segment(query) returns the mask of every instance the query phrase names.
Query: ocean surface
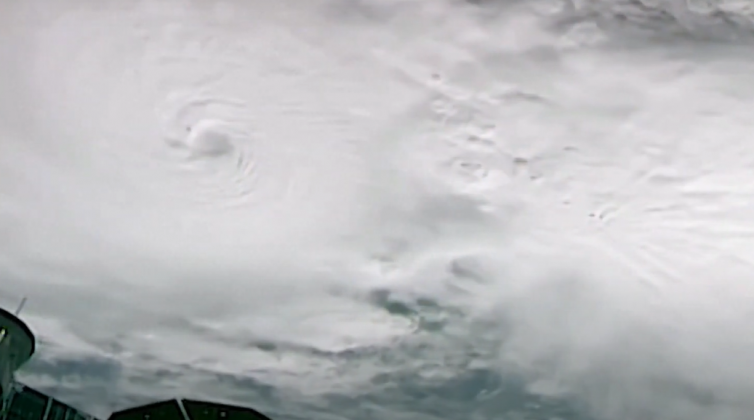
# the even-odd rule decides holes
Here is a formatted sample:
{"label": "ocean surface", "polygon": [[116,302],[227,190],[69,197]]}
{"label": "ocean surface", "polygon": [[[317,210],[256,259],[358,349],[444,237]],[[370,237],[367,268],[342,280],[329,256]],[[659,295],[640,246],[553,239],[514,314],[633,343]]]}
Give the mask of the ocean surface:
{"label": "ocean surface", "polygon": [[467,0],[0,0],[0,305],[12,310],[24,295],[29,299],[22,315],[39,337],[38,354],[19,376],[22,381],[100,416],[137,404],[183,395],[250,406],[280,420],[752,420],[754,409],[754,2],[730,0]]}

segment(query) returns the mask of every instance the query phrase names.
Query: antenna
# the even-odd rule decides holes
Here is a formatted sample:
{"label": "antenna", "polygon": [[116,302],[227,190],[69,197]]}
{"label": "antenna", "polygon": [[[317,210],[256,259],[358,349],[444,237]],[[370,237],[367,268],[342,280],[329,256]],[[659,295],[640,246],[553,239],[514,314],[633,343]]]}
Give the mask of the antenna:
{"label": "antenna", "polygon": [[18,316],[23,308],[27,300],[27,297],[23,297],[18,307],[15,312],[15,315]]}

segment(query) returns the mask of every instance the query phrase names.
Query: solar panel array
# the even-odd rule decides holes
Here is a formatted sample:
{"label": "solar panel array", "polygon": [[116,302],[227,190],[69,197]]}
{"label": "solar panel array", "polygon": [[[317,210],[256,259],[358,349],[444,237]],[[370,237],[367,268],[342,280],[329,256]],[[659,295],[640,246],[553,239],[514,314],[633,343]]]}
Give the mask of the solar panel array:
{"label": "solar panel array", "polygon": [[108,420],[271,420],[267,416],[251,408],[187,399],[172,399],[128,409],[113,413]]}
{"label": "solar panel array", "polygon": [[97,420],[88,414],[66,404],[30,387],[24,387],[21,391],[13,394],[7,408],[0,416],[0,420]]}

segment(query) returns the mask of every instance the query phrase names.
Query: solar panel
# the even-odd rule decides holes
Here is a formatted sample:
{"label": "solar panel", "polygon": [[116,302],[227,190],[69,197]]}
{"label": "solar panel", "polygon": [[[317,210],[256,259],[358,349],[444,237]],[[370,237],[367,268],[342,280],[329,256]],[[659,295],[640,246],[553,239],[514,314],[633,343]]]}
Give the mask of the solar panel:
{"label": "solar panel", "polygon": [[186,420],[176,399],[172,399],[135,407],[115,412],[111,414],[108,420]]}
{"label": "solar panel", "polygon": [[271,420],[269,417],[251,408],[187,399],[178,400],[174,399],[131,408],[113,413],[108,420]]}
{"label": "solar panel", "polygon": [[235,406],[194,400],[188,400],[184,399],[182,401],[190,420],[271,420],[270,418],[259,412],[253,409],[239,406]]}

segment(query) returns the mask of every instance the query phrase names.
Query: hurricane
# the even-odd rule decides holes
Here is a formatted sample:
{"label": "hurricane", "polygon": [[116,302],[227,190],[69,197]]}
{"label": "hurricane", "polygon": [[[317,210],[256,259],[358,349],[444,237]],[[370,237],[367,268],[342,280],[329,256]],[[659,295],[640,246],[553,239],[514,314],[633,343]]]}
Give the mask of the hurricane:
{"label": "hurricane", "polygon": [[37,354],[18,379],[101,417],[131,405],[181,396],[252,406],[276,420],[452,420],[748,420],[754,416],[754,282],[754,117],[754,5],[738,0],[247,0],[0,1],[0,306],[11,307],[26,296],[23,317],[38,336]]}

